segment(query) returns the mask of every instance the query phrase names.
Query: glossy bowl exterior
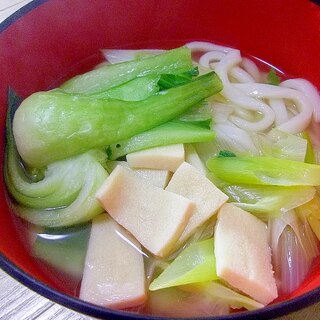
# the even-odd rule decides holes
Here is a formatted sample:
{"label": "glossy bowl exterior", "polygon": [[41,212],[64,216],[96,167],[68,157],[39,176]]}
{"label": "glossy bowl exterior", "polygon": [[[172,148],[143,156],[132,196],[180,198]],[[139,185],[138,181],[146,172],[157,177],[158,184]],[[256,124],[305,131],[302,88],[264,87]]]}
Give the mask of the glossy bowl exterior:
{"label": "glossy bowl exterior", "polygon": [[[7,89],[10,85],[24,98],[33,92],[51,88],[74,74],[87,70],[102,60],[98,53],[101,48],[130,48],[153,47],[172,48],[193,40],[204,40],[228,45],[239,49],[281,68],[284,72],[308,79],[320,88],[320,7],[310,1],[302,0],[263,1],[219,0],[197,1],[185,0],[137,0],[133,1],[119,0],[44,0],[34,1],[3,22],[0,27],[0,122],[1,127],[0,150],[2,160],[5,146],[4,131]],[[0,189],[0,267],[24,284],[41,294],[72,309],[96,317],[108,319],[141,318],[149,319],[150,317],[114,311],[94,306],[62,293],[63,285],[52,281],[26,251],[7,204],[3,176],[1,176]],[[213,319],[267,319],[293,311],[320,300],[320,265],[319,260],[308,278],[301,287],[284,302],[280,302],[258,311],[241,313]],[[3,170],[3,161],[1,161],[1,173]]]}

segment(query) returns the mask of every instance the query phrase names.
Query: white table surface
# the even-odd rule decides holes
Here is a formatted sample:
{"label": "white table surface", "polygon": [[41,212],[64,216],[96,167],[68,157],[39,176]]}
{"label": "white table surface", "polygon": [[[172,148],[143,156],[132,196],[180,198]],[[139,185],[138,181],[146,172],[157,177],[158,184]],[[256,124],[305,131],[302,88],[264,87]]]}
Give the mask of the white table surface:
{"label": "white table surface", "polygon": [[[25,287],[9,276],[0,269],[0,320],[55,320],[92,320],[92,318],[82,315],[61,306],[41,296]],[[320,303],[283,317],[277,318],[277,320],[320,320]],[[32,0],[0,0],[0,22],[20,8],[30,2]]]}

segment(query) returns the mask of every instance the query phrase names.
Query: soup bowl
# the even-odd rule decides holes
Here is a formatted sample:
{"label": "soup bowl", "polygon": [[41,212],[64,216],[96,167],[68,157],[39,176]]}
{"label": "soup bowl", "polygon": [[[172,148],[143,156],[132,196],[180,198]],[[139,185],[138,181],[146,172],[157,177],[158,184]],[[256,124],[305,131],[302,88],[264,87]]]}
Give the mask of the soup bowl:
{"label": "soup bowl", "polygon": [[[320,60],[318,56],[320,49],[320,7],[316,2],[302,0],[264,1],[216,0],[212,1],[174,0],[161,1],[153,0],[137,0],[133,1],[117,0],[37,0],[29,3],[0,24],[0,119],[1,131],[0,144],[2,174],[5,143],[5,124],[8,88],[12,87],[23,98],[34,92],[55,87],[71,76],[86,71],[103,60],[98,50],[105,48],[173,48],[194,40],[208,41],[236,48],[280,68],[287,74],[308,79],[320,89]],[[38,264],[23,244],[24,240],[8,204],[4,178],[1,173],[0,192],[0,251],[0,267],[6,272],[24,285],[44,296],[58,303],[81,313],[98,318],[111,319],[151,319],[151,316],[103,308],[80,300],[67,290],[63,281],[59,282],[53,280]],[[281,301],[276,302],[262,309],[250,312],[246,311],[212,319],[268,319],[287,314],[320,301],[320,260],[316,262],[307,278],[298,289]]]}

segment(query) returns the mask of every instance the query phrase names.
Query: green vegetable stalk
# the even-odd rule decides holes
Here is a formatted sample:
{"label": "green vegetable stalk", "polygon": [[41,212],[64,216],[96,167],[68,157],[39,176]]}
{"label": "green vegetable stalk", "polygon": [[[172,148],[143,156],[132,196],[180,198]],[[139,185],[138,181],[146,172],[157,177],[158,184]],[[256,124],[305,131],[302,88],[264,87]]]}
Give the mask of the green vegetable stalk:
{"label": "green vegetable stalk", "polygon": [[15,114],[13,122],[13,131],[18,151],[24,161],[32,167],[41,167],[58,160],[64,159],[84,152],[91,149],[100,148],[129,138],[137,134],[155,127],[175,118],[199,102],[222,89],[222,83],[215,73],[208,73],[188,83],[159,93],[141,101],[125,101],[109,99],[98,99],[55,91],[35,93],[22,102]]}
{"label": "green vegetable stalk", "polygon": [[173,120],[159,126],[134,136],[130,138],[108,146],[107,152],[110,160],[114,160],[129,153],[154,147],[173,144],[188,143],[212,141],[215,135],[212,130],[190,123],[182,121]]}
{"label": "green vegetable stalk", "polygon": [[120,63],[116,64],[108,65],[75,77],[69,80],[61,86],[61,89],[70,93],[94,93],[104,91],[134,79],[135,78],[150,75],[157,75],[175,73],[181,73],[189,71],[192,67],[191,52],[189,48],[185,47],[180,47],[155,56],[148,57]]}
{"label": "green vegetable stalk", "polygon": [[303,162],[263,156],[259,157],[250,156],[246,157],[220,157],[212,158],[207,161],[207,166],[211,172],[213,172],[216,177],[226,182],[234,184],[274,185],[283,186],[316,186],[320,185],[320,166],[318,165],[305,163]]}
{"label": "green vegetable stalk", "polygon": [[199,283],[218,279],[216,272],[216,262],[214,252],[213,238],[200,241],[193,243],[179,254],[175,259],[157,278],[153,280],[149,287],[151,291],[157,290],[170,287],[184,285],[192,283]]}

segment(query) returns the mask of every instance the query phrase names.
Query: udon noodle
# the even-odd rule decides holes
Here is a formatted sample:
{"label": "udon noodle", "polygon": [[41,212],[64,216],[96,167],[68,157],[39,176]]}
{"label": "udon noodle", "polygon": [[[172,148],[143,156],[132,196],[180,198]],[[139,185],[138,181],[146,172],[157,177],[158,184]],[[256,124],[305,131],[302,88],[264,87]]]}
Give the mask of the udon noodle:
{"label": "udon noodle", "polygon": [[222,94],[228,102],[227,107],[232,103],[233,111],[229,116],[227,123],[229,125],[235,124],[238,128],[250,131],[259,132],[265,131],[273,127],[289,133],[300,133],[308,127],[313,116],[315,121],[320,121],[320,97],[315,87],[308,81],[304,79],[293,79],[283,81],[277,86],[262,83],[265,82],[265,73],[260,72],[256,64],[250,58],[242,57],[239,50],[203,42],[191,42],[186,45],[194,52],[203,52],[198,62],[201,67],[214,70],[222,80],[224,86]]}

